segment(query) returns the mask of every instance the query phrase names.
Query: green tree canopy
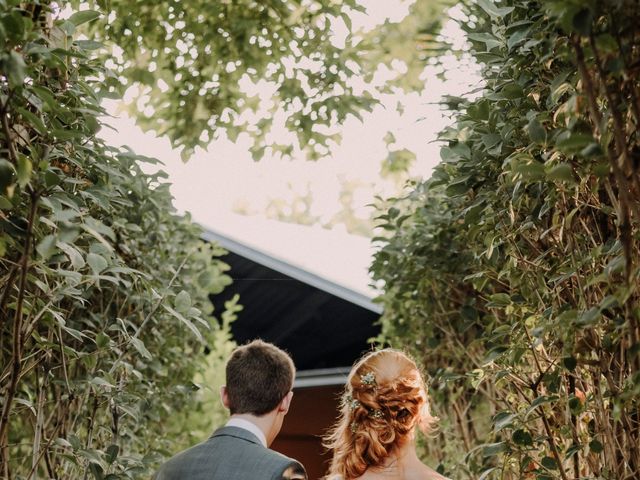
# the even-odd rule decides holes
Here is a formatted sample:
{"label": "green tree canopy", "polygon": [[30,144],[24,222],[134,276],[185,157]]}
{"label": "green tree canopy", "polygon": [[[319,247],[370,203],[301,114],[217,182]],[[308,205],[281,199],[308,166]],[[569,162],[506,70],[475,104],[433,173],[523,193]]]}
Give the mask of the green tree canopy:
{"label": "green tree canopy", "polygon": [[[183,158],[188,158],[196,146],[205,147],[223,131],[234,141],[242,131],[252,135],[254,158],[260,159],[268,147],[271,152],[290,155],[298,149],[303,149],[307,158],[315,159],[327,154],[332,141],[339,141],[339,131],[335,129],[349,114],[357,116],[376,102],[376,88],[354,86],[355,78],[367,84],[379,64],[389,64],[396,58],[406,63],[408,71],[394,82],[406,88],[423,88],[418,76],[424,65],[422,56],[431,54],[436,43],[432,37],[446,1],[418,2],[408,17],[400,23],[388,23],[371,31],[348,34],[342,45],[334,39],[332,31],[338,24],[351,30],[353,16],[365,9],[355,0],[324,1],[274,0],[207,1],[203,0],[159,2],[155,0],[138,0],[134,7],[126,0],[73,0],[71,5],[95,8],[102,15],[91,23],[88,32],[93,39],[104,42],[114,50],[104,55],[116,77],[105,78],[105,88],[114,95],[124,87],[136,85],[142,109],[132,105],[132,111],[141,126],[169,137],[175,147],[183,147]],[[295,142],[280,145],[268,135],[278,121],[298,138]],[[268,99],[262,104],[256,86]]]}

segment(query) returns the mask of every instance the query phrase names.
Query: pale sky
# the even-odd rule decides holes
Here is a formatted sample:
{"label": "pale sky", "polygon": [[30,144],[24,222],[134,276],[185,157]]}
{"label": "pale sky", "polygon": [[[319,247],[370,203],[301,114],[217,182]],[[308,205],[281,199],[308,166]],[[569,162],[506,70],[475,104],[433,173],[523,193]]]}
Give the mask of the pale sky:
{"label": "pale sky", "polygon": [[[397,186],[379,177],[381,163],[388,153],[383,139],[390,130],[397,140],[392,149],[406,148],[416,153],[417,159],[409,173],[425,179],[439,160],[439,146],[432,141],[447,122],[437,103],[443,94],[458,95],[466,93],[478,78],[473,68],[463,68],[454,57],[444,60],[450,71],[444,81],[437,78],[435,68],[429,67],[424,71],[425,89],[422,93],[385,95],[380,106],[363,115],[363,122],[351,117],[342,128],[343,142],[332,151],[332,156],[313,163],[300,158],[285,160],[267,157],[258,162],[253,161],[248,150],[248,136],[241,134],[236,144],[224,139],[212,142],[207,151],[199,150],[185,165],[180,159],[179,152],[172,150],[168,140],[141,131],[129,117],[122,113],[119,102],[107,101],[107,110],[118,117],[107,120],[118,132],[103,128],[101,136],[114,145],[128,145],[137,153],[158,158],[165,164],[178,211],[190,211],[196,221],[200,218],[214,219],[219,212],[221,219],[240,203],[257,215],[263,215],[270,198],[291,199],[310,190],[313,196],[312,214],[321,216],[321,222],[327,221],[341,208],[338,199],[341,180],[360,180],[366,185],[355,194],[359,216],[367,217],[372,213],[369,205],[377,193],[386,196],[395,194]],[[354,29],[369,29],[386,20],[399,21],[406,15],[411,2],[399,0],[366,0],[368,15],[358,14],[353,19]],[[462,42],[463,34],[451,21],[445,28],[445,34]],[[334,42],[339,44],[347,33],[344,25],[339,22],[334,27]],[[406,106],[401,115],[395,108],[399,100]],[[287,131],[275,132],[286,137]],[[386,72],[392,76],[398,72]]]}

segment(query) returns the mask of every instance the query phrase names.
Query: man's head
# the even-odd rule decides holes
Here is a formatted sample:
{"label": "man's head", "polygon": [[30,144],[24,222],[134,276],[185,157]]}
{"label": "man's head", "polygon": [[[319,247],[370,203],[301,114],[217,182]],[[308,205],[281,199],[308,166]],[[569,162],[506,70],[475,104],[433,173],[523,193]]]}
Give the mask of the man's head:
{"label": "man's head", "polygon": [[255,340],[247,344],[239,347],[234,350],[226,366],[226,402],[231,414],[249,414],[257,416],[262,416],[280,407],[282,403],[292,389],[295,373],[295,368],[292,360],[288,354],[274,345],[259,340]]}

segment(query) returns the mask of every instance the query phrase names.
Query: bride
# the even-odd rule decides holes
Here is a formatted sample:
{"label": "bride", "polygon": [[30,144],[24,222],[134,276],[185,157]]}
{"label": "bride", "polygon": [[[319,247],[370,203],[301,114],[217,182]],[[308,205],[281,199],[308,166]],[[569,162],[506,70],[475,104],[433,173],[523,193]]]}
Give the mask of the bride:
{"label": "bride", "polygon": [[420,461],[415,450],[415,440],[416,426],[426,433],[435,421],[429,412],[427,395],[423,379],[414,361],[398,350],[384,349],[367,354],[355,364],[349,375],[338,420],[332,431],[325,438],[325,446],[334,451],[327,480],[375,480],[379,479],[410,480],[448,480]]}

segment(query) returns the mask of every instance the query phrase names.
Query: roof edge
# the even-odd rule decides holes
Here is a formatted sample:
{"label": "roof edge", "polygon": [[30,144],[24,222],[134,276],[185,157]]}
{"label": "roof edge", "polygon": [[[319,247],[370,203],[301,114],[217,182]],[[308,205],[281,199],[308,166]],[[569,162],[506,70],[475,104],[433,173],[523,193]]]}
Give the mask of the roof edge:
{"label": "roof edge", "polygon": [[329,386],[342,386],[346,383],[351,367],[337,367],[339,368],[319,369],[305,370],[297,372],[294,384],[294,389],[299,389]]}
{"label": "roof edge", "polygon": [[202,238],[207,241],[216,241],[228,250],[281,273],[338,297],[378,314],[382,314],[383,308],[379,305],[374,303],[370,298],[363,294],[298,267],[266,253],[248,246],[227,236],[214,231],[200,224],[203,231]]}

